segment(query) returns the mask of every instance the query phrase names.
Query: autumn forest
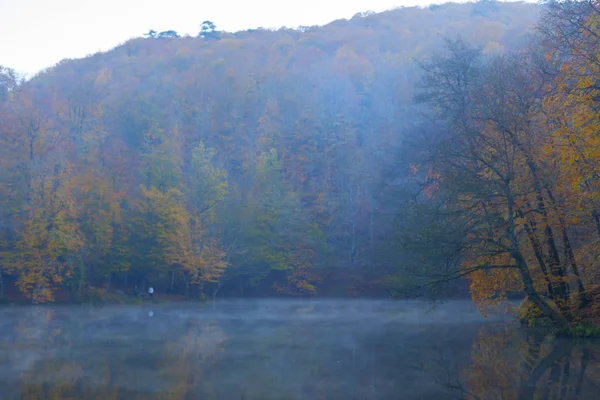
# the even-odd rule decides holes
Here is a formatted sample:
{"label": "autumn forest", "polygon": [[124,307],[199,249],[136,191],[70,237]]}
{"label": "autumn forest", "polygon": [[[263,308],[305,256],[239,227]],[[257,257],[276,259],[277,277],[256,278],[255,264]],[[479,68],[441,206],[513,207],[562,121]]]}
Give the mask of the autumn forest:
{"label": "autumn forest", "polygon": [[536,4],[486,1],[398,9],[382,13],[362,13],[324,26],[223,32],[209,20],[201,25],[197,36],[149,30],[107,52],[62,62],[25,80],[7,66],[0,68],[0,299],[12,293],[37,303],[84,299],[95,291],[155,287],[156,291],[196,299],[220,296],[469,296],[487,313],[508,296],[525,296],[521,309],[523,319],[562,322],[593,318],[597,312],[600,228],[599,126],[600,6],[595,0]]}

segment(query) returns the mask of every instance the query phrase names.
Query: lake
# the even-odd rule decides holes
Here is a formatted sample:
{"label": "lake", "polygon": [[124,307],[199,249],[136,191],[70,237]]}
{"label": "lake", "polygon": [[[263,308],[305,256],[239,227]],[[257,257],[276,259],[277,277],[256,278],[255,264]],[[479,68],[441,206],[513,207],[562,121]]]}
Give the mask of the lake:
{"label": "lake", "polygon": [[202,304],[147,304],[136,306],[75,306],[5,307],[0,309],[0,399],[262,399],[446,399],[469,398],[494,399],[592,399],[600,392],[600,342],[592,340],[557,340],[520,329],[510,317],[482,318],[468,301],[454,301],[434,306],[417,301],[334,300],[219,300]]}

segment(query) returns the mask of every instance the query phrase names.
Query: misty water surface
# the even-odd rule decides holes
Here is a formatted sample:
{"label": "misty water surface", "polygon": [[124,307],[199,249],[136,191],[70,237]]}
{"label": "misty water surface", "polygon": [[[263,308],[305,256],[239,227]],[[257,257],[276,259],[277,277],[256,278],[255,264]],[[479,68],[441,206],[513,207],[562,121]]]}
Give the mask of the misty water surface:
{"label": "misty water surface", "polygon": [[482,319],[469,302],[449,302],[432,309],[430,304],[422,302],[349,301],[224,300],[213,303],[101,307],[83,306],[46,307],[7,307],[0,310],[0,399],[390,399],[499,398],[593,398],[599,392],[600,364],[600,345],[593,341],[559,341],[519,330],[509,317]]}

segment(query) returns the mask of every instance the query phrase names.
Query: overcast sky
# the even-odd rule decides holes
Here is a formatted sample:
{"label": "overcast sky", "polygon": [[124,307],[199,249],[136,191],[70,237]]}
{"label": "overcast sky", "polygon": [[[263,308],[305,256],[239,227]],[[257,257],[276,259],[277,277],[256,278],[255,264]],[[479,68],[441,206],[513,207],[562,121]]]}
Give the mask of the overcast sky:
{"label": "overcast sky", "polygon": [[421,5],[429,4],[432,0],[305,0],[299,1],[253,0],[34,0],[0,0],[0,65],[13,68],[22,73],[32,74],[65,58],[78,58],[100,51],[107,50],[133,37],[140,36],[151,28],[158,31],[172,29],[182,34],[196,35],[203,20],[212,20],[219,30],[234,31],[262,26],[266,28],[295,27],[302,25],[321,25],[340,18],[349,18],[356,13],[367,10],[382,11],[400,6]]}

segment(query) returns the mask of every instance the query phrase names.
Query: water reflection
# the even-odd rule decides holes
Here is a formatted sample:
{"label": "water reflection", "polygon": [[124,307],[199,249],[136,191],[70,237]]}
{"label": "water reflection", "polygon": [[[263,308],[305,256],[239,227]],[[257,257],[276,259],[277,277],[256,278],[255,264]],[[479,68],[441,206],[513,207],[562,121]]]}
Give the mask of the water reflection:
{"label": "water reflection", "polygon": [[483,327],[474,341],[470,366],[463,371],[464,380],[471,398],[500,399],[587,399],[598,398],[600,378],[600,346],[597,340],[577,340],[557,339],[543,334],[513,329],[506,329],[494,332],[488,327]]}
{"label": "water reflection", "polygon": [[5,308],[0,310],[0,399],[412,399],[470,398],[475,399],[595,399],[600,381],[599,342],[557,340],[517,329],[505,319],[482,321],[467,302],[449,303],[433,310],[418,302],[254,302],[223,302],[214,306],[155,306],[151,309],[120,307],[108,308],[74,307]]}

